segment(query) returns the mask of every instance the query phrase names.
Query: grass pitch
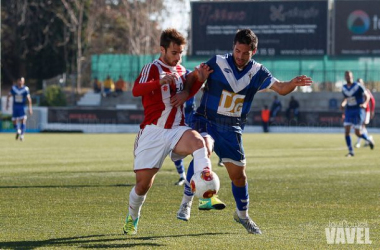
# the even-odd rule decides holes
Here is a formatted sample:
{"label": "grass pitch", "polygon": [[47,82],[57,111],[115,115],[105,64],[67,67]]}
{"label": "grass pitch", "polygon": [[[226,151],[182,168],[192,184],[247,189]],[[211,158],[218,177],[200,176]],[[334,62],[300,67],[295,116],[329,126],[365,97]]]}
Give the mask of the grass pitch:
{"label": "grass pitch", "polygon": [[[159,173],[143,207],[138,235],[131,237],[122,235],[123,221],[126,213],[129,193],[134,184],[133,159],[134,134],[27,134],[25,142],[14,141],[14,134],[0,134],[0,249],[58,249],[97,248],[184,249],[300,249],[357,248],[380,249],[380,167],[379,146],[373,150],[366,148],[356,149],[354,158],[343,157],[347,152],[343,134],[245,134],[243,138],[247,159],[247,170],[250,192],[250,215],[263,231],[263,235],[248,235],[242,226],[233,221],[232,215],[235,208],[227,173],[224,168],[216,166],[217,158],[213,155],[214,170],[221,179],[220,198],[227,203],[227,208],[221,211],[198,211],[195,201],[190,222],[184,222],[175,218],[181,200],[183,187],[173,186],[178,177],[173,163],[168,158]],[[325,228],[343,222],[353,225],[364,224],[369,228],[370,245],[327,245]],[[375,140],[380,142],[380,135],[374,135]],[[189,163],[189,156],[184,162]]]}

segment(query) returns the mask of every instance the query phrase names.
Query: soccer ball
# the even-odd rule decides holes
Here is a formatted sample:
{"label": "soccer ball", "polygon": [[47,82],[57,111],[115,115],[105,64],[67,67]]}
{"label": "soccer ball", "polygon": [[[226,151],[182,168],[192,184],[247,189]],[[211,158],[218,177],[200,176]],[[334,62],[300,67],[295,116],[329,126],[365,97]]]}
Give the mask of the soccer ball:
{"label": "soccer ball", "polygon": [[216,174],[216,173],[212,171],[208,168],[206,168],[202,171],[200,171],[194,174],[190,181],[190,185],[191,189],[195,196],[199,198],[211,198],[213,195],[218,193],[220,187],[220,183],[219,178]]}

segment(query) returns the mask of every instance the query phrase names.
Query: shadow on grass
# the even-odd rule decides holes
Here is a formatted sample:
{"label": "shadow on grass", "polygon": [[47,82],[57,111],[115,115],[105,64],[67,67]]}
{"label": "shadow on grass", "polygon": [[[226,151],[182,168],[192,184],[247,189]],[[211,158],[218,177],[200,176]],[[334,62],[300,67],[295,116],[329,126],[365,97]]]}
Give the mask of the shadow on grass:
{"label": "shadow on grass", "polygon": [[[229,234],[227,233],[200,233],[198,234],[174,235],[148,236],[150,237],[126,236],[117,234],[101,235],[94,235],[62,238],[50,239],[38,241],[24,241],[4,242],[0,242],[0,249],[33,249],[43,247],[52,248],[63,247],[86,248],[122,248],[139,247],[137,246],[146,247],[162,247],[166,245],[162,244],[149,242],[143,242],[146,241],[167,238],[193,237],[197,237],[211,235],[218,235]],[[120,243],[119,241],[130,241],[127,243]],[[117,243],[111,243],[114,241],[118,241]],[[140,241],[142,242],[135,242]]]}
{"label": "shadow on grass", "polygon": [[136,185],[134,184],[115,184],[111,185],[61,185],[37,186],[0,186],[0,189],[16,189],[21,188],[19,189],[28,188],[79,188],[98,187],[130,187]]}

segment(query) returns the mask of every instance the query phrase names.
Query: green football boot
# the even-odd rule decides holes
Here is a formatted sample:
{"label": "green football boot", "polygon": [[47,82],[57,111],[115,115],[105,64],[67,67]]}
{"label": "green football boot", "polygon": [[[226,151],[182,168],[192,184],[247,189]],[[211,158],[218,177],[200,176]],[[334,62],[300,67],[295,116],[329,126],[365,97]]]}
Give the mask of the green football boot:
{"label": "green football boot", "polygon": [[126,220],[126,221],[123,228],[124,234],[129,235],[133,235],[137,234],[137,230],[139,218],[136,218],[134,221],[132,218],[128,213]]}
{"label": "green football boot", "polygon": [[210,198],[200,198],[199,201],[199,210],[209,210],[213,209],[220,210],[224,209],[227,206],[217,197],[219,196],[215,195]]}

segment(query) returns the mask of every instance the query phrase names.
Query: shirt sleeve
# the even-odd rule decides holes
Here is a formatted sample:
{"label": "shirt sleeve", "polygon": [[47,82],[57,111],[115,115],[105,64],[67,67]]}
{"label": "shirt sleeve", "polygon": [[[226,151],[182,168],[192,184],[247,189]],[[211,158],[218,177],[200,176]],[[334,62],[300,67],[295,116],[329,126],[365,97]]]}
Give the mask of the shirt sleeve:
{"label": "shirt sleeve", "polygon": [[28,87],[25,87],[26,92],[26,96],[29,97],[30,97],[30,91]]}
{"label": "shirt sleeve", "polygon": [[214,56],[208,60],[205,64],[207,64],[210,68],[214,70],[216,63],[216,56]]}
{"label": "shirt sleeve", "polygon": [[132,92],[135,97],[139,96],[143,96],[148,94],[155,90],[160,88],[160,84],[159,73],[157,68],[158,67],[151,63],[146,65],[145,65],[137,79],[135,80],[134,85]]}
{"label": "shirt sleeve", "polygon": [[358,83],[359,87],[358,91],[361,91],[358,93],[363,94],[366,92],[366,91],[363,86],[362,86],[359,84]]}
{"label": "shirt sleeve", "polygon": [[[202,86],[204,82],[199,82],[201,81],[196,80],[193,84],[190,90],[189,95],[187,100],[188,100],[194,97],[199,90]],[[210,61],[213,59],[210,59],[206,64],[211,68],[212,68],[211,63]],[[190,73],[192,72],[188,70],[187,69],[186,76]],[[200,65],[196,66],[199,67],[199,66]]]}
{"label": "shirt sleeve", "polygon": [[370,111],[373,112],[375,111],[375,106],[376,104],[374,96],[373,97],[372,93],[370,93],[370,102],[369,100],[370,106]]}
{"label": "shirt sleeve", "polygon": [[274,82],[278,81],[279,80],[274,77],[273,77],[269,70],[266,67],[262,66],[261,66],[259,78],[258,83],[259,83],[258,90],[258,91],[266,89],[268,89],[272,86]]}

